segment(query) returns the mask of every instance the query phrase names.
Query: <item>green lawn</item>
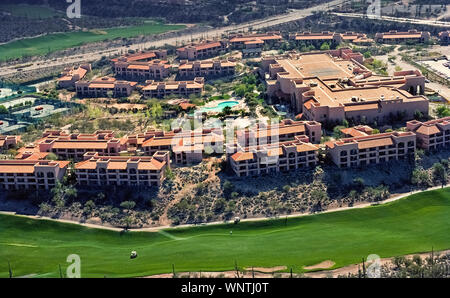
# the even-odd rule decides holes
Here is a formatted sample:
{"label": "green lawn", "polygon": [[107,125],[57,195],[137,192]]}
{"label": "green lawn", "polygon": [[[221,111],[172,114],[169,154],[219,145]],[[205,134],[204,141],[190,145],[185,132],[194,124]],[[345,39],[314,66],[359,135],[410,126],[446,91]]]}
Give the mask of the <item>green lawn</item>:
{"label": "green lawn", "polygon": [[[65,272],[67,255],[80,254],[82,277],[118,277],[141,276],[160,273],[171,272],[173,263],[177,271],[213,271],[232,270],[236,259],[239,267],[261,266],[268,267],[284,265],[296,272],[303,272],[303,266],[315,264],[325,260],[332,260],[339,267],[359,262],[370,254],[386,257],[429,251],[433,247],[435,251],[450,248],[450,188],[418,194],[389,204],[366,208],[288,219],[286,227],[284,219],[223,225],[214,225],[195,228],[169,229],[161,233],[133,232],[121,234],[117,232],[85,228],[76,225],[0,215],[0,277],[8,277],[7,261],[10,261],[15,276],[34,274],[39,277],[58,277],[58,263]],[[129,260],[130,250],[136,250],[140,256],[136,259]]]}
{"label": "green lawn", "polygon": [[137,26],[111,28],[109,29],[102,29],[87,31],[82,31],[67,33],[61,33],[51,34],[34,38],[24,39],[1,45],[0,46],[0,61],[4,61],[29,56],[43,55],[52,52],[82,45],[83,44],[119,38],[128,38],[143,35],[150,35],[163,33],[168,31],[184,29],[185,25],[170,25],[161,23],[154,21],[148,21],[141,25]]}
{"label": "green lawn", "polygon": [[11,5],[0,5],[0,11],[4,11],[9,13],[14,16],[24,17],[31,18],[41,18],[39,19],[50,18],[56,16],[63,16],[64,14],[53,9],[49,7],[36,5],[20,4],[13,4],[15,5],[9,4]]}

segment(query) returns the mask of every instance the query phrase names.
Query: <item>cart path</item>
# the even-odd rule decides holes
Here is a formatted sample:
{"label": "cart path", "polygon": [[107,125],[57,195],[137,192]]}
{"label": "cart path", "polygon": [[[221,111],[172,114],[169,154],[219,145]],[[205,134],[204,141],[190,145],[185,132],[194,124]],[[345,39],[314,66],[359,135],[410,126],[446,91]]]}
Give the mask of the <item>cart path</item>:
{"label": "cart path", "polygon": [[[81,223],[76,221],[63,219],[56,219],[54,218],[36,215],[26,215],[15,213],[17,212],[0,211],[0,214],[17,216],[41,220],[48,220],[57,222],[74,224],[90,228],[117,231],[123,231],[124,229],[108,225],[104,225],[85,223]],[[155,227],[130,229],[127,231],[146,232],[158,232],[162,230],[191,227],[197,227],[209,225],[218,225],[230,222],[219,221],[214,222],[210,222],[202,224],[187,224],[175,226],[172,226],[168,224]],[[430,191],[443,188],[440,186],[436,186],[427,189],[404,193],[399,195],[395,195],[390,198],[376,203],[380,205],[396,201],[411,195],[427,191]],[[343,207],[333,208],[325,211],[313,213],[315,214],[319,214],[343,211],[345,210],[358,209],[368,207],[374,205],[372,201],[367,203],[363,203],[350,207]],[[255,218],[251,218],[241,219],[240,222],[250,222],[267,220],[271,220],[275,217],[259,217]],[[300,217],[312,215],[311,213],[293,213],[288,215],[276,217],[275,218],[287,218]]]}

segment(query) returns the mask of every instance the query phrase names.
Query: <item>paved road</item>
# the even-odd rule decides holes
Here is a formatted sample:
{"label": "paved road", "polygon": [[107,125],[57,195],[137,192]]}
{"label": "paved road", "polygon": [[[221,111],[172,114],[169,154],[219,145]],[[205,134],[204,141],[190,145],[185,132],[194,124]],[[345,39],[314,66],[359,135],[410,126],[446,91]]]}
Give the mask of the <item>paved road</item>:
{"label": "paved road", "polygon": [[[32,65],[23,68],[23,71],[39,70],[43,68],[60,66],[68,64],[86,62],[98,60],[103,56],[116,55],[130,50],[138,50],[143,48],[156,47],[160,47],[166,44],[176,45],[190,42],[191,39],[219,37],[223,34],[227,34],[231,32],[255,30],[264,28],[289,22],[304,18],[313,14],[314,11],[327,11],[336,6],[349,0],[333,0],[333,1],[301,10],[293,10],[285,14],[269,17],[263,20],[258,20],[243,24],[235,25],[213,29],[199,33],[191,34],[153,41],[142,43],[134,44],[129,47],[121,46],[100,51],[95,51],[88,53],[75,55],[57,59],[55,61],[49,60],[44,60],[32,62]],[[0,76],[16,73],[18,70],[12,67],[2,67],[0,70]]]}
{"label": "paved road", "polygon": [[405,23],[417,24],[435,26],[439,27],[443,27],[443,30],[445,29],[444,27],[449,28],[450,26],[450,22],[441,21],[433,20],[421,19],[401,18],[381,15],[381,16],[370,15],[366,15],[357,13],[332,13],[339,16],[347,17],[351,17],[362,18],[366,17],[369,19],[383,20],[390,21]]}

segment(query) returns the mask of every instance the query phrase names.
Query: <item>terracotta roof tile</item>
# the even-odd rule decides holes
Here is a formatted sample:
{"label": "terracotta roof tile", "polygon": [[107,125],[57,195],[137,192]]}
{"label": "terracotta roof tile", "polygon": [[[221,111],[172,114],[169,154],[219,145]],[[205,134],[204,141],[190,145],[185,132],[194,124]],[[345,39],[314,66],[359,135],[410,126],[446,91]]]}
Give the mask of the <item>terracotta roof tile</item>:
{"label": "terracotta roof tile", "polygon": [[388,146],[393,145],[393,142],[391,138],[389,136],[388,138],[384,138],[380,139],[370,140],[358,142],[358,148],[360,149],[364,149],[382,146]]}
{"label": "terracotta roof tile", "polygon": [[249,152],[237,152],[231,156],[232,159],[237,162],[240,161],[248,160],[252,160],[254,156],[253,153]]}
{"label": "terracotta roof tile", "polygon": [[429,135],[436,134],[440,132],[439,128],[435,125],[427,126],[429,125],[421,125],[416,131],[417,133],[425,135]]}

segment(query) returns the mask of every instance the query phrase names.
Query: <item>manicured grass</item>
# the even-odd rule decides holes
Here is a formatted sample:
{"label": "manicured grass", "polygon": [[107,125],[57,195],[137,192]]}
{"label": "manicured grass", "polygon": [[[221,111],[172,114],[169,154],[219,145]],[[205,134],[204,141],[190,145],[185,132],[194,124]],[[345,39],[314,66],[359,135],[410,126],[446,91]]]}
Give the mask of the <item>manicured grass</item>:
{"label": "manicured grass", "polygon": [[[266,267],[284,265],[296,272],[303,272],[303,266],[315,264],[325,260],[333,260],[338,267],[360,262],[363,257],[373,254],[385,257],[435,250],[450,249],[450,188],[417,194],[402,200],[379,206],[288,219],[285,226],[285,219],[199,227],[178,229],[168,229],[162,232],[132,232],[124,233],[86,228],[75,225],[0,215],[0,277],[8,277],[8,259],[15,276],[34,274],[39,277],[58,277],[58,263],[65,272],[67,255],[80,254],[82,277],[119,277],[140,276],[171,272],[173,263],[177,271],[212,271],[233,270],[235,260],[239,267],[261,266]],[[136,259],[129,260],[131,250],[136,250],[140,256]]]}
{"label": "manicured grass", "polygon": [[107,40],[112,40],[118,38],[128,38],[143,35],[147,35],[158,34],[174,30],[179,30],[186,27],[183,25],[170,25],[152,21],[138,26],[121,27],[106,29],[102,29],[87,31],[82,31],[67,33],[61,33],[51,34],[34,38],[24,39],[1,45],[0,46],[0,61],[4,61],[29,56],[43,55],[52,52],[82,45],[83,44]]}
{"label": "manicured grass", "polygon": [[63,16],[64,14],[53,9],[49,7],[36,5],[20,4],[16,4],[12,5],[0,5],[0,11],[4,11],[9,13],[14,16],[24,17],[31,18],[41,18],[41,19],[54,17],[55,16]]}

